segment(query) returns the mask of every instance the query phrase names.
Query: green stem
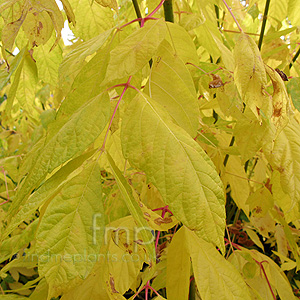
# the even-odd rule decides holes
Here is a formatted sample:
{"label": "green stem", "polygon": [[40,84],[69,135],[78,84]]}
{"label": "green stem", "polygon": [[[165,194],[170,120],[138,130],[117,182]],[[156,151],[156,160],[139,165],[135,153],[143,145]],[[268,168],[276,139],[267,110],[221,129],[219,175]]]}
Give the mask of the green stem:
{"label": "green stem", "polygon": [[293,64],[297,59],[300,53],[300,46],[299,48],[292,60],[293,61],[289,64],[289,68],[290,70]]}
{"label": "green stem", "polygon": [[[137,0],[132,0],[133,5],[136,13],[137,18],[142,18],[141,12],[138,4]],[[141,24],[140,20],[139,23]]]}
{"label": "green stem", "polygon": [[219,7],[216,5],[214,5],[216,15],[218,28],[220,29],[219,14]]}
{"label": "green stem", "polygon": [[[13,53],[6,49],[4,49],[7,53],[14,57],[16,56],[13,54]],[[3,47],[1,44],[0,47]]]}
{"label": "green stem", "polygon": [[189,300],[195,300],[196,289],[195,282],[195,278],[190,282],[189,295]]}
{"label": "green stem", "polygon": [[261,29],[260,36],[259,40],[258,45],[259,50],[261,50],[261,48],[263,40],[264,34],[267,18],[270,2],[270,0],[266,0],[266,3],[263,17],[263,21]]}
{"label": "green stem", "polygon": [[[132,0],[133,5],[136,13],[137,18],[140,19],[139,21],[140,26],[141,28],[143,24],[144,26],[144,20],[141,13],[138,2],[136,1],[138,0]],[[150,59],[149,62],[150,69],[152,67],[152,63],[153,63],[152,59]]]}
{"label": "green stem", "polygon": [[172,1],[174,0],[166,0],[163,5],[164,6],[164,10],[165,20],[166,21],[174,23],[174,19],[173,8]]}
{"label": "green stem", "polygon": [[[229,154],[226,154],[223,164],[226,168],[226,166],[229,158]],[[232,138],[230,142],[229,147],[233,146],[234,142],[235,142],[235,138],[233,135]]]}

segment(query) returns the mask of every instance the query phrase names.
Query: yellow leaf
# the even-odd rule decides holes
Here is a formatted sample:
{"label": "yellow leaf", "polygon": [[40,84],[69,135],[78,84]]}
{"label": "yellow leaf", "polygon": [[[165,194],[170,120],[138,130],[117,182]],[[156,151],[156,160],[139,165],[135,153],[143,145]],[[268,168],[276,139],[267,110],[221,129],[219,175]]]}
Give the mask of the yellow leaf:
{"label": "yellow leaf", "polygon": [[249,205],[247,204],[247,200],[249,196],[250,191],[249,182],[247,176],[244,169],[238,156],[231,156],[227,164],[225,173],[224,180],[230,184],[231,192],[231,196],[235,202],[238,207],[243,210],[246,215],[249,216]]}
{"label": "yellow leaf", "polygon": [[248,234],[250,239],[260,248],[264,251],[264,247],[258,236],[255,231],[254,231],[250,229],[245,227],[245,229],[247,233]]}
{"label": "yellow leaf", "polygon": [[173,237],[171,243],[168,247],[167,256],[167,273],[166,277],[167,281],[166,287],[168,300],[188,299],[189,291],[190,271],[191,265],[189,251],[187,247],[185,236],[185,230],[180,229]]}
{"label": "yellow leaf", "polygon": [[274,201],[275,204],[278,205],[283,212],[287,223],[293,222],[294,221],[300,219],[300,215],[299,210],[297,205],[293,204],[294,203],[291,199],[291,198],[288,194],[284,192],[280,182],[280,179],[281,175],[279,171],[275,170],[272,173],[271,182]]}
{"label": "yellow leaf", "polygon": [[26,0],[25,4],[24,1],[20,1],[15,4],[8,7],[4,6],[4,9],[7,8],[4,12],[1,13],[2,17],[4,18],[5,24],[2,30],[2,39],[3,45],[8,51],[12,50],[14,43],[16,37],[26,17],[30,7],[29,3]]}
{"label": "yellow leaf", "polygon": [[191,231],[184,227],[179,230],[184,230],[185,240],[187,244],[186,246],[191,257],[195,279],[200,295],[203,300],[212,300],[216,299],[231,300],[233,299],[238,300],[251,300],[250,295],[247,287],[242,277],[234,266],[222,256],[218,250],[211,244],[197,237],[194,232]]}
{"label": "yellow leaf", "polygon": [[273,144],[270,144],[266,147],[264,152],[268,160],[272,167],[280,172],[280,180],[281,186],[283,191],[291,197],[292,202],[292,206],[298,204],[300,200],[300,132],[300,126],[295,119],[292,118],[288,124],[281,132],[275,140]]}
{"label": "yellow leaf", "polygon": [[76,22],[74,13],[72,8],[68,0],[61,0],[61,1],[63,5],[64,10],[67,16],[68,20],[69,23],[73,23],[74,27],[76,24]]}
{"label": "yellow leaf", "polygon": [[278,73],[270,67],[266,68],[268,74],[270,77],[273,84],[273,93],[272,97],[273,109],[271,120],[274,124],[277,130],[277,134],[286,126],[289,121],[289,118],[291,114],[290,103],[289,97],[286,90],[284,83],[284,82]]}
{"label": "yellow leaf", "polygon": [[29,41],[31,47],[33,47],[46,44],[50,38],[53,30],[53,24],[51,18],[47,12],[40,9],[40,7],[33,6],[28,13],[26,19],[23,24],[23,29],[26,34]]}
{"label": "yellow leaf", "polygon": [[252,38],[245,34],[241,34],[236,44],[234,51],[235,68],[234,73],[234,79],[237,87],[245,103],[250,106],[250,107],[255,114],[256,110],[256,106],[260,108],[263,106],[264,97],[263,93],[263,89],[267,83],[266,72],[265,67],[256,44]]}
{"label": "yellow leaf", "polygon": [[116,11],[118,11],[118,5],[116,0],[94,0],[102,6],[107,7],[109,7],[115,10]]}
{"label": "yellow leaf", "polygon": [[110,299],[106,291],[106,285],[104,280],[103,267],[103,263],[98,262],[93,269],[93,270],[89,276],[79,284],[73,288],[70,292],[64,294],[61,300],[89,300],[93,299],[102,300],[108,300]]}
{"label": "yellow leaf", "polygon": [[61,37],[61,30],[63,29],[64,25],[64,20],[62,14],[57,5],[55,1],[56,0],[39,0],[37,3],[37,9],[43,10],[47,12],[51,19],[56,32],[56,39],[50,51],[57,45]]}
{"label": "yellow leaf", "polygon": [[166,216],[163,218],[157,213],[153,211],[147,207],[141,202],[140,201],[139,205],[146,221],[148,222],[149,226],[155,230],[162,231],[167,231],[173,227],[178,223],[174,216]]}
{"label": "yellow leaf", "polygon": [[277,247],[277,251],[281,254],[287,257],[288,255],[288,244],[283,227],[281,226],[283,225],[276,225],[275,229],[275,233],[274,235],[276,239]]}
{"label": "yellow leaf", "polygon": [[137,280],[139,274],[144,262],[148,263],[145,246],[136,242],[141,238],[138,232],[139,228],[132,216],[127,216],[127,217],[119,219],[107,225],[105,235],[105,242],[108,247],[105,269],[107,279],[111,282],[113,277],[113,285],[115,290],[122,294],[128,290]]}

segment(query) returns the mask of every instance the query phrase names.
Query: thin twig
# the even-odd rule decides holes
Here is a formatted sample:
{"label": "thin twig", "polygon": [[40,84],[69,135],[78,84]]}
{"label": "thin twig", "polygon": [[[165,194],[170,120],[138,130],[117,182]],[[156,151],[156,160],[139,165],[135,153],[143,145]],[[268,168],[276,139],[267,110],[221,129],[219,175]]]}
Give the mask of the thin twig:
{"label": "thin twig", "polygon": [[161,1],[158,5],[146,18],[152,17],[162,6],[165,1],[166,0],[161,0]]}
{"label": "thin twig", "polygon": [[[225,227],[227,234],[230,247],[230,248],[233,254],[234,251],[231,239],[227,225]],[[228,257],[230,252],[229,250],[226,256],[226,260]]]}
{"label": "thin twig", "polygon": [[237,20],[232,12],[231,8],[229,7],[225,0],[222,0],[228,10],[235,22],[237,26],[240,31],[240,33],[244,33],[244,32]]}
{"label": "thin twig", "polygon": [[268,261],[264,261],[260,262],[254,259],[256,263],[258,263],[260,267],[263,272],[263,273],[268,285],[274,300],[276,300],[276,297],[274,293],[268,278],[267,275],[263,266],[263,262],[267,262]]}
{"label": "thin twig", "polygon": [[[12,56],[15,57],[15,55],[11,52],[9,50],[5,49],[6,52]],[[1,44],[0,47],[3,47]]]}
{"label": "thin twig", "polygon": [[[225,159],[224,157],[223,165],[226,167],[229,157],[229,154],[226,154]],[[235,141],[235,137],[233,135],[232,138],[230,142],[229,147],[233,146],[233,145]]]}
{"label": "thin twig", "polygon": [[259,50],[261,50],[264,34],[267,18],[270,2],[270,0],[266,0],[266,3],[263,17],[263,21],[261,29],[260,36],[259,40],[258,45]]}
{"label": "thin twig", "polygon": [[297,51],[292,60],[293,61],[289,64],[289,68],[290,70],[293,64],[297,59],[300,54],[300,46],[298,50],[299,51]]}

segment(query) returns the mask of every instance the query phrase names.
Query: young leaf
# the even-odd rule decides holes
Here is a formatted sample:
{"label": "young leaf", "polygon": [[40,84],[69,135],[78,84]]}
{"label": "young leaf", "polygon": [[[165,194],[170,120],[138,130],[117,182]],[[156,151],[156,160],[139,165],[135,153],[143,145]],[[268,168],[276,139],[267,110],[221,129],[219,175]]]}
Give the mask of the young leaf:
{"label": "young leaf", "polygon": [[[242,161],[244,163],[249,159],[253,157],[263,146],[270,142],[274,139],[276,130],[275,131],[274,125],[270,122],[269,118],[265,115],[266,111],[260,113],[260,121],[255,115],[250,108],[246,107],[243,113],[239,112],[237,116],[239,116],[236,125],[234,129],[234,134],[237,146],[241,155]],[[268,101],[268,99],[265,100]]]}
{"label": "young leaf", "polygon": [[28,297],[18,296],[20,295],[16,295],[10,294],[12,295],[7,294],[9,295],[0,295],[0,300],[28,300]]}
{"label": "young leaf", "polygon": [[29,113],[32,111],[35,98],[35,93],[37,81],[37,69],[35,63],[28,52],[24,56],[22,61],[19,66],[20,70],[20,75],[19,73],[20,78],[18,80],[18,84],[16,92],[15,97],[19,103],[20,107],[27,113]]}
{"label": "young leaf", "polygon": [[14,58],[11,63],[10,66],[9,72],[6,70],[1,70],[0,83],[0,90],[2,90],[4,86],[8,83],[11,77],[18,68],[20,64],[22,61],[27,49],[25,46]]}
{"label": "young leaf", "polygon": [[96,261],[89,258],[98,256],[103,239],[104,229],[104,214],[101,185],[100,183],[101,175],[98,163],[95,161],[86,166],[77,176],[71,179],[51,201],[42,217],[37,233],[37,238],[36,251],[39,258],[39,262],[38,266],[40,275],[45,277],[49,286],[49,295],[54,296],[70,289],[75,279],[82,278],[86,278],[91,271]]}
{"label": "young leaf", "polygon": [[170,117],[164,109],[145,94],[139,93],[130,103],[123,120],[121,131],[121,139],[124,156],[128,159],[131,165],[145,172],[149,181],[155,185],[161,194],[165,202],[170,208],[175,217],[204,239],[213,243],[224,250],[223,237],[225,223],[224,200],[223,186],[212,162],[202,149],[184,130],[173,123]]}
{"label": "young leaf", "polygon": [[244,169],[238,156],[231,156],[226,166],[225,177],[227,181],[230,185],[231,192],[231,196],[235,202],[238,207],[243,210],[246,215],[249,216],[249,205],[247,204],[247,200],[249,196],[250,188],[247,176]]}
{"label": "young leaf", "polygon": [[106,76],[106,82],[112,81],[116,79],[119,79],[133,75],[144,67],[154,55],[158,47],[164,38],[167,30],[164,23],[161,19],[153,21],[151,20],[146,23],[144,27],[137,30],[120,43],[117,47],[112,50],[111,53]]}
{"label": "young leaf", "polygon": [[[236,251],[235,255],[241,255],[250,254],[255,261],[260,262],[263,266],[265,271],[265,275],[260,272],[258,273],[262,275],[256,276],[259,281],[247,280],[245,281],[254,289],[261,289],[261,284],[257,284],[261,280],[264,284],[268,289],[268,294],[271,295],[270,291],[270,287],[268,285],[266,280],[268,279],[271,285],[273,292],[276,296],[276,291],[281,300],[295,299],[291,286],[289,284],[288,280],[283,271],[281,271],[279,266],[272,260],[267,256],[255,250],[249,250],[243,248],[242,251]],[[271,296],[270,299],[274,299]],[[263,293],[258,293],[261,294]]]}
{"label": "young leaf", "polygon": [[[139,229],[135,220],[131,215],[108,224],[106,228],[106,232],[105,239],[110,233],[112,237],[108,240],[107,259],[104,266],[105,280],[108,280],[110,286],[118,293],[123,294],[131,287],[139,282],[138,277],[141,269],[144,263],[149,263],[146,252],[145,247],[142,243],[138,244],[137,242],[140,238]],[[155,268],[153,265],[151,269]]]}

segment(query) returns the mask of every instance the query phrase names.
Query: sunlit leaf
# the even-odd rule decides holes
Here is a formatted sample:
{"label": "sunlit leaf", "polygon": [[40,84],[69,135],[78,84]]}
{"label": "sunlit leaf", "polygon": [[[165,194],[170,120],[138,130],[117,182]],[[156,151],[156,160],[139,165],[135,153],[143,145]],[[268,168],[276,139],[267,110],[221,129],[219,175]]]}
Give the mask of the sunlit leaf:
{"label": "sunlit leaf", "polygon": [[265,68],[263,62],[256,44],[252,38],[245,34],[242,34],[241,33],[234,50],[234,56],[235,64],[234,77],[236,85],[245,103],[249,105],[252,110],[255,111],[257,105],[260,109],[262,107],[263,97],[263,89],[266,85],[267,81]]}
{"label": "sunlit leaf", "polygon": [[44,179],[46,175],[52,171],[58,166],[76,155],[78,155],[83,151],[100,135],[106,124],[110,108],[108,102],[107,96],[105,94],[96,97],[92,99],[77,111],[69,118],[63,118],[58,122],[53,123],[53,131],[51,134],[51,129],[47,138],[41,146],[41,148],[36,149],[34,161],[29,161],[31,167],[31,171],[27,176],[18,192],[13,205],[10,210],[12,215],[13,215],[18,207],[36,186]]}
{"label": "sunlit leaf", "polygon": [[71,28],[74,33],[84,41],[88,41],[89,39],[93,38],[114,26],[113,17],[113,11],[108,7],[103,7],[95,2],[92,6],[92,1],[72,0],[68,0],[73,10],[75,17],[76,22],[76,26]]}
{"label": "sunlit leaf", "polygon": [[143,239],[143,243],[145,244],[148,251],[149,259],[153,260],[155,255],[155,251],[153,242],[154,240],[152,233],[148,230],[149,228],[147,223],[144,218],[143,214],[137,202],[133,197],[131,189],[129,185],[126,181],[119,169],[116,166],[110,155],[108,153],[108,159],[110,166],[112,172],[117,182],[119,188],[122,194],[124,200],[131,214],[141,229],[145,228],[147,230],[141,230],[140,234]]}
{"label": "sunlit leaf", "polygon": [[186,243],[187,241],[187,248],[192,260],[194,275],[199,292],[203,300],[216,299],[237,299],[246,300],[251,299],[248,289],[242,277],[233,265],[224,258],[212,244],[208,243],[202,239],[197,237],[193,232],[183,227]]}
{"label": "sunlit leaf", "polygon": [[63,291],[67,291],[71,286],[78,277],[83,279],[88,276],[97,260],[89,258],[95,256],[96,259],[103,241],[104,227],[104,221],[102,195],[100,180],[100,169],[96,161],[87,165],[85,169],[67,183],[48,205],[40,223],[37,234],[37,243],[36,250],[39,257],[44,258],[39,260],[39,273],[46,278],[49,288],[49,293],[53,296],[58,295]]}
{"label": "sunlit leaf", "polygon": [[138,29],[124,40],[114,49],[111,52],[110,58],[107,71],[106,80],[110,81],[133,75],[145,66],[156,52],[158,47],[166,35],[166,26],[162,20],[157,20],[153,21],[148,21],[143,28]]}
{"label": "sunlit leaf", "polygon": [[[164,109],[145,94],[140,93],[131,102],[128,108],[122,125],[121,138],[124,156],[129,160],[130,164],[142,170],[147,174],[148,180],[158,188],[165,202],[169,206],[175,217],[204,239],[216,244],[223,250],[224,214],[224,199],[223,188],[214,166],[209,158],[196,142],[182,129],[174,124]],[[132,137],[132,132],[136,133]]]}
{"label": "sunlit leaf", "polygon": [[169,300],[182,299],[188,299],[189,291],[190,277],[190,273],[191,265],[189,251],[185,242],[185,230],[179,230],[174,236],[170,245],[168,248],[167,257],[167,287],[167,296]]}
{"label": "sunlit leaf", "polygon": [[150,97],[158,102],[166,108],[166,109],[174,119],[178,125],[185,129],[192,137],[196,136],[198,125],[199,112],[198,107],[196,93],[192,79],[187,69],[182,61],[176,55],[168,43],[165,40],[158,49],[156,58],[154,61],[151,71],[148,85]]}

